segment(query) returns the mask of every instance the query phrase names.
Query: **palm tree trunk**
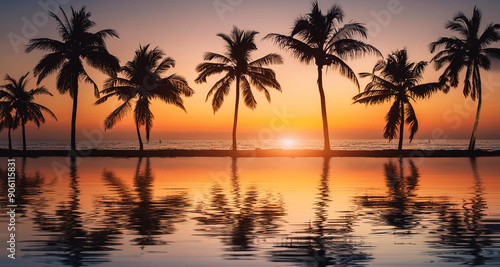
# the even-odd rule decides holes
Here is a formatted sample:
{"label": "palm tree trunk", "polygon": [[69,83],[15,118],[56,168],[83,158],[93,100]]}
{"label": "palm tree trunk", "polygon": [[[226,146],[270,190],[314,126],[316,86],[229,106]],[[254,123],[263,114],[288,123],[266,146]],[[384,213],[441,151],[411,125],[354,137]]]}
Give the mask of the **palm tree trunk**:
{"label": "palm tree trunk", "polygon": [[481,93],[479,90],[478,102],[476,116],[475,122],[472,133],[470,141],[468,150],[470,151],[474,151],[475,150],[476,136],[480,115],[481,108],[482,102],[482,98]]}
{"label": "palm tree trunk", "polygon": [[240,87],[240,78],[238,75],[236,78],[236,98],[235,107],[234,118],[232,136],[232,142],[233,140],[232,146],[232,150],[236,151],[237,149],[237,144],[236,135],[238,116],[239,103]]}
{"label": "palm tree trunk", "polygon": [[481,76],[479,72],[479,67],[476,66],[475,70],[477,74],[475,83],[473,82],[474,86],[473,91],[474,89],[477,93],[477,103],[476,120],[474,123],[474,127],[472,130],[472,134],[470,138],[469,147],[469,151],[474,151],[474,150],[476,146],[476,140],[477,128],[479,125],[479,118],[481,114],[481,105],[483,101],[482,91],[481,86]]}
{"label": "palm tree trunk", "polygon": [[22,131],[23,147],[23,151],[26,151],[26,144],[25,129],[25,122],[23,122],[22,125]]}
{"label": "palm tree trunk", "polygon": [[398,149],[400,151],[402,151],[403,139],[404,130],[405,120],[404,106],[404,102],[401,101],[401,104],[400,111],[401,112],[400,117],[401,118],[400,127],[399,142]]}
{"label": "palm tree trunk", "polygon": [[139,125],[136,121],[136,129],[138,137],[140,147],[139,150],[142,151],[143,151],[143,144],[140,132]]}
{"label": "palm tree trunk", "polygon": [[318,78],[317,82],[320,95],[321,107],[323,125],[324,145],[324,149],[325,151],[329,151],[331,150],[329,137],[329,132],[327,116],[326,105],[325,95],[324,92],[322,78],[322,66],[318,66]]}
{"label": "palm tree trunk", "polygon": [[76,121],[77,107],[78,89],[77,86],[73,95],[73,105],[72,112],[71,131],[71,150],[75,151],[76,149]]}
{"label": "palm tree trunk", "polygon": [[11,127],[9,127],[8,130],[8,134],[9,148],[10,152],[12,150],[12,146],[11,135]]}

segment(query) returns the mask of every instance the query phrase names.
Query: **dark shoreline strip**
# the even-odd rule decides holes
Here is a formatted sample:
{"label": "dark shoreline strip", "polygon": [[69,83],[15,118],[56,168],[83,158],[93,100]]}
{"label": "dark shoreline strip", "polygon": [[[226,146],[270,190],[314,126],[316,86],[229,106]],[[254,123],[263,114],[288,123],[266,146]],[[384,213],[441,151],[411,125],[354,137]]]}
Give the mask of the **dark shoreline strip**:
{"label": "dark shoreline strip", "polygon": [[225,150],[146,150],[142,151],[134,150],[81,150],[77,151],[59,150],[29,150],[25,152],[18,150],[9,151],[8,149],[0,149],[0,157],[97,157],[163,157],[400,157],[398,156],[415,158],[426,157],[485,157],[500,156],[500,150],[490,151],[477,150],[473,152],[465,150],[404,150],[400,152],[396,150],[379,150],[367,151],[345,150],[335,150],[326,152],[321,150],[255,150],[243,150],[239,151]]}

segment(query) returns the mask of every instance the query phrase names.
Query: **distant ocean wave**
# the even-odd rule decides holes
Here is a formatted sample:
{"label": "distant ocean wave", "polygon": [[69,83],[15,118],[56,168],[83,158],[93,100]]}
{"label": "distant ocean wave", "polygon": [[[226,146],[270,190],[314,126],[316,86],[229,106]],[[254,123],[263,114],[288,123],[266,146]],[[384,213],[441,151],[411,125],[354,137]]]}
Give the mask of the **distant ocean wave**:
{"label": "distant ocean wave", "polygon": [[[144,149],[148,150],[165,149],[219,150],[226,150],[231,148],[232,140],[152,140],[144,145]],[[319,150],[323,148],[323,140],[271,140],[267,141],[255,140],[242,140],[238,142],[238,149],[243,150],[266,149],[308,149]],[[398,144],[397,140],[390,143],[386,140],[382,139],[352,139],[348,140],[336,139],[331,139],[331,146],[333,150],[376,150],[397,149]],[[442,150],[463,150],[467,149],[469,140],[462,139],[436,140],[419,139],[415,140],[411,143],[405,143],[403,147],[405,149]],[[138,142],[134,139],[128,140],[104,140],[99,143],[91,142],[87,140],[77,140],[77,149],[123,150],[131,150],[138,149]],[[27,150],[61,150],[70,148],[70,144],[69,140],[28,140],[27,145]],[[493,139],[491,140],[478,140],[476,144],[476,149],[487,150],[500,150],[500,139]],[[13,140],[13,149],[22,149],[22,141],[18,140]],[[8,148],[8,140],[0,140],[0,148]]]}

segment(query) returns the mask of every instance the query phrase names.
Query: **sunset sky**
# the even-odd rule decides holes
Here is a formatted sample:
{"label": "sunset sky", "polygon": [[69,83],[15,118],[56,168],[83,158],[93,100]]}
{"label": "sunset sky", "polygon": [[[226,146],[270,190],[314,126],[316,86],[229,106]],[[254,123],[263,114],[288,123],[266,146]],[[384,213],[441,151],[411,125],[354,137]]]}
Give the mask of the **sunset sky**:
{"label": "sunset sky", "polygon": [[[221,110],[214,114],[210,102],[205,102],[206,93],[221,76],[210,78],[206,84],[194,84],[196,65],[202,62],[203,52],[224,52],[224,43],[217,33],[229,33],[233,26],[260,32],[255,41],[259,49],[253,54],[255,58],[274,52],[281,54],[286,63],[273,67],[284,92],[271,92],[272,103],[268,103],[263,95],[256,94],[258,105],[254,111],[241,105],[238,132],[241,139],[256,139],[269,129],[274,131],[272,138],[311,139],[322,138],[321,117],[315,65],[303,65],[269,41],[260,39],[269,33],[288,34],[296,18],[310,10],[311,2],[302,0],[239,0],[127,1],[102,1],[58,0],[64,10],[69,11],[71,6],[78,10],[85,5],[97,24],[92,31],[108,28],[115,29],[121,37],[107,40],[108,48],[123,64],[132,58],[139,44],[157,46],[176,60],[176,67],[167,74],[177,73],[185,77],[196,93],[193,97],[185,99],[186,113],[175,107],[155,101],[152,109],[155,116],[151,139],[230,139],[234,106],[234,89],[227,98]],[[369,42],[380,50],[384,56],[397,49],[407,48],[411,61],[430,60],[432,56],[429,51],[428,44],[452,33],[443,27],[460,10],[471,16],[475,4],[483,13],[483,27],[491,22],[500,23],[500,1],[455,1],[413,0],[387,1],[341,1],[319,0],[320,7],[326,12],[334,3],[340,4],[346,14],[344,22],[354,21],[365,23],[370,31]],[[52,1],[12,1],[2,1],[0,12],[0,75],[9,74],[17,79],[34,67],[43,56],[43,52],[24,53],[24,44],[13,46],[9,40],[9,32],[23,37],[23,25],[35,22],[34,33],[28,32],[28,38],[48,37],[58,39],[55,20],[48,18],[39,4]],[[330,70],[324,78],[331,138],[381,138],[390,103],[378,106],[352,105],[352,97],[359,92],[353,83]],[[421,101],[414,105],[421,127],[415,138],[432,138],[433,132],[443,133],[446,138],[468,138],[473,126],[476,104],[464,98],[461,85],[447,94],[439,93],[429,100]],[[55,95],[39,97],[38,102],[50,108],[59,117],[57,122],[49,118],[39,130],[31,123],[27,128],[27,139],[70,139],[71,101],[69,95],[60,95],[55,88],[55,74],[41,82]],[[484,98],[478,138],[500,138],[500,63],[495,61],[490,72],[482,71]],[[93,105],[95,99],[91,85],[80,83],[77,125],[77,138],[84,138],[82,130],[104,130],[103,119],[119,104],[114,101],[98,106]],[[105,134],[105,138],[127,139],[136,137],[131,114]],[[379,58],[367,57],[349,63],[356,73],[371,71],[374,64]],[[107,76],[87,66],[88,72],[101,88]],[[424,82],[436,81],[440,74],[430,65],[426,69]],[[284,127],[273,127],[277,117],[276,113],[291,113]],[[360,79],[362,91],[369,79]],[[14,132],[14,138],[20,138],[20,130]],[[28,85],[35,87],[35,79]],[[2,140],[7,134],[2,132]]]}

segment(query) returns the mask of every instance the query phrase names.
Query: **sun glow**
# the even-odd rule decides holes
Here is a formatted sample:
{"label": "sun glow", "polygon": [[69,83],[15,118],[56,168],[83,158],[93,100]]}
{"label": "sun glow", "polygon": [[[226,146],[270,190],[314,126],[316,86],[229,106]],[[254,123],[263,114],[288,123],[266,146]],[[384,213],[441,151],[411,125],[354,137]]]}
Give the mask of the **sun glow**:
{"label": "sun glow", "polygon": [[289,148],[287,149],[295,147],[296,142],[294,141],[296,140],[290,139],[283,139],[282,142],[282,146],[285,148]]}

